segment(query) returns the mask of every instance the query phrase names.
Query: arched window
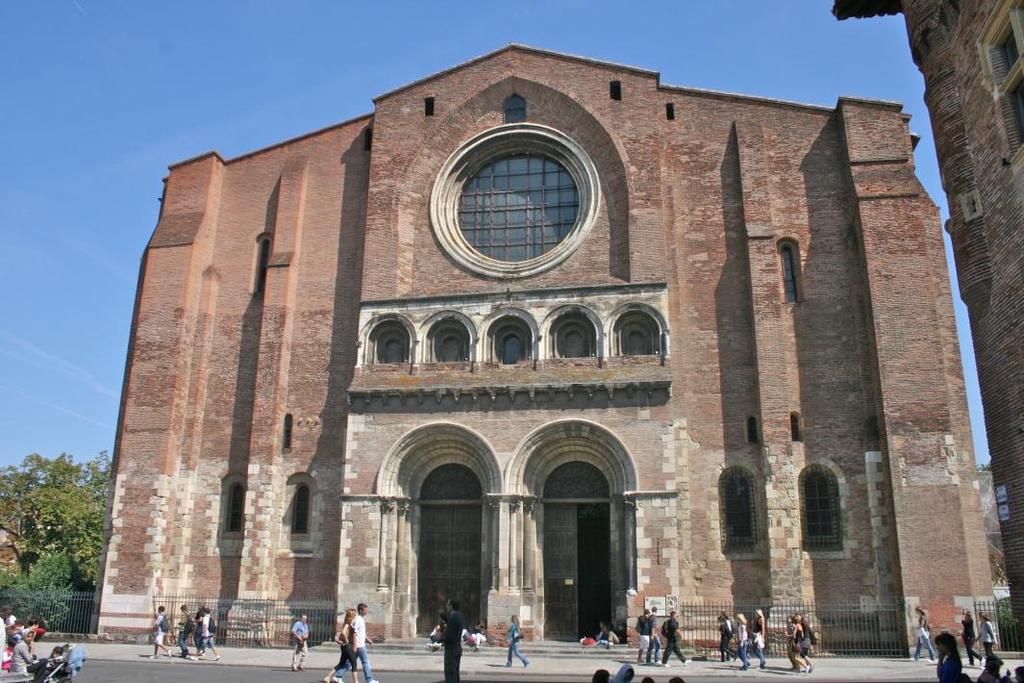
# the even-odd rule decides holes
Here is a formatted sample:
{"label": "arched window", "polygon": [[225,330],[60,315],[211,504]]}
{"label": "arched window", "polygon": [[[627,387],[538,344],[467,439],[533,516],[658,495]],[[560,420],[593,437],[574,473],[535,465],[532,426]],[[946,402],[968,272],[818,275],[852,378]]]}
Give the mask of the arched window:
{"label": "arched window", "polygon": [[491,336],[493,341],[494,355],[497,362],[507,365],[513,365],[529,358],[531,349],[531,329],[520,317],[508,316],[495,322],[492,328]]}
{"label": "arched window", "polygon": [[410,337],[406,328],[399,322],[395,320],[389,320],[381,323],[374,329],[371,335],[371,341],[373,345],[375,362],[381,364],[394,364],[408,362],[409,356]]}
{"label": "arched window", "polygon": [[310,489],[308,485],[299,483],[294,492],[292,511],[291,530],[293,534],[305,534],[309,532],[310,500]]}
{"label": "arched window", "polygon": [[790,414],[791,441],[796,442],[802,442],[802,430],[801,417],[799,413],[794,412]]}
{"label": "arched window", "polygon": [[729,468],[722,473],[719,483],[721,507],[721,516],[723,521],[724,549],[729,550],[750,550],[756,545],[757,537],[754,484],[750,475],[740,468]]}
{"label": "arched window", "polygon": [[442,320],[435,324],[431,329],[428,336],[431,361],[444,363],[453,362],[462,362],[470,360],[470,335],[464,324],[456,320]]}
{"label": "arched window", "polygon": [[239,483],[235,483],[230,486],[228,497],[227,512],[225,522],[225,528],[227,532],[235,533],[242,532],[244,507],[245,489],[243,485]]}
{"label": "arched window", "polygon": [[504,100],[504,119],[505,123],[512,123],[521,122],[526,120],[526,100],[518,94],[513,94]]}
{"label": "arched window", "polygon": [[625,356],[659,355],[661,350],[661,332],[658,324],[651,315],[642,311],[631,311],[620,317],[615,323],[615,340],[617,347],[617,355]]}
{"label": "arched window", "polygon": [[746,426],[747,439],[748,443],[755,444],[760,443],[760,436],[757,419],[753,416],[748,416]]}
{"label": "arched window", "polygon": [[803,547],[807,550],[842,550],[842,544],[838,482],[834,474],[826,468],[819,465],[811,465],[805,469],[801,476],[800,488],[802,501],[803,537]]}
{"label": "arched window", "polygon": [[785,299],[787,303],[794,303],[798,301],[798,271],[799,263],[795,246],[789,243],[783,243],[779,250],[782,268]]}
{"label": "arched window", "polygon": [[262,295],[265,289],[267,274],[269,263],[271,243],[270,238],[265,236],[259,239],[257,245],[257,262],[256,279],[254,285],[254,295]]}
{"label": "arched window", "polygon": [[607,499],[610,495],[609,483],[604,474],[595,466],[583,461],[570,461],[555,468],[547,478],[544,484],[543,495],[545,499]]}
{"label": "arched window", "polygon": [[291,413],[284,415],[282,442],[282,450],[286,452],[290,451],[292,444],[293,418]]}
{"label": "arched window", "polygon": [[551,336],[554,341],[554,356],[558,358],[576,358],[597,356],[596,330],[592,322],[583,313],[566,313],[558,318],[551,326]]}
{"label": "arched window", "polygon": [[420,488],[419,500],[432,501],[479,500],[482,496],[482,486],[476,474],[464,465],[452,463],[440,465],[428,474]]}

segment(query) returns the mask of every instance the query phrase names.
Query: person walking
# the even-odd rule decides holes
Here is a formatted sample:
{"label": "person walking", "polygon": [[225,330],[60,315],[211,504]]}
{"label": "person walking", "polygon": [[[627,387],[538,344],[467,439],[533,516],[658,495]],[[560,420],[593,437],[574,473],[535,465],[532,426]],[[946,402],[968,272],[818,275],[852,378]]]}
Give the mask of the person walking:
{"label": "person walking", "polygon": [[961,637],[964,644],[966,653],[968,657],[970,666],[974,667],[974,660],[977,659],[980,665],[983,657],[974,650],[974,643],[977,637],[974,621],[970,609],[964,609],[961,622],[962,626],[962,632]]}
{"label": "person walking", "polygon": [[187,605],[181,605],[178,625],[178,643],[181,658],[189,658],[189,642],[195,629],[195,622],[191,617]]}
{"label": "person walking", "polygon": [[201,648],[203,654],[208,648],[215,656],[215,661],[219,661],[221,658],[215,647],[215,642],[216,624],[211,615],[211,610],[207,607],[202,608],[202,614],[200,622],[200,631],[202,639],[202,644]]}
{"label": "person walking", "polygon": [[368,613],[368,606],[364,603],[357,604],[356,616],[353,622],[354,642],[355,653],[361,664],[365,683],[377,683],[373,677],[368,655],[367,646],[373,644],[373,640],[369,638],[366,632],[366,627],[365,618]]}
{"label": "person walking", "polygon": [[937,676],[939,683],[960,683],[962,671],[962,664],[955,638],[951,634],[944,632],[936,636],[936,645],[939,652],[939,662],[937,668]]}
{"label": "person walking", "polygon": [[652,606],[650,613],[651,636],[650,643],[647,648],[646,657],[646,664],[652,664],[652,649],[654,654],[653,661],[655,666],[661,666],[661,642],[659,634],[660,630],[657,621],[657,606]]}
{"label": "person walking", "polygon": [[663,666],[667,666],[671,654],[675,653],[684,667],[690,664],[681,651],[679,644],[679,624],[676,618],[676,611],[669,611],[668,619],[662,625],[662,634],[666,639],[666,643],[662,661]]}
{"label": "person walking", "polygon": [[506,667],[511,667],[513,655],[517,657],[522,663],[525,668],[529,665],[529,661],[520,653],[518,643],[523,638],[517,614],[513,616],[512,614],[507,634],[508,646]]}
{"label": "person walking", "polygon": [[200,606],[197,611],[193,619],[193,632],[192,639],[196,654],[195,658],[203,657],[204,653],[203,646],[204,641],[202,635],[202,620],[204,608]]}
{"label": "person walking", "polygon": [[292,672],[297,672],[305,670],[303,665],[308,653],[308,640],[309,636],[308,617],[306,614],[301,614],[297,620],[293,623],[290,633],[293,645],[293,654],[291,668]]}
{"label": "person walking", "polygon": [[814,632],[806,615],[798,615],[803,638],[800,642],[800,654],[806,665],[808,674],[814,671],[814,667],[809,655],[811,646],[817,644],[817,640]]}
{"label": "person walking", "polygon": [[927,612],[918,605],[915,609],[918,617],[917,620],[916,643],[915,652],[913,658],[914,661],[919,661],[922,645],[926,646],[929,656],[929,661],[935,663],[935,654],[931,643],[930,632],[930,627]]}
{"label": "person walking", "polygon": [[720,643],[719,647],[721,662],[731,661],[736,659],[736,654],[731,648],[730,643],[733,637],[733,629],[731,621],[725,612],[721,612],[718,619],[720,634]]}
{"label": "person walking", "polygon": [[804,638],[798,615],[793,614],[789,618],[787,628],[787,634],[788,656],[791,662],[793,670],[802,673],[807,672],[807,664],[803,659],[801,655],[801,643]]}
{"label": "person walking", "polygon": [[164,639],[168,626],[164,606],[159,606],[157,612],[154,622],[153,641],[154,647],[154,651],[150,659],[156,659],[162,649],[168,658],[172,656],[169,648],[164,645]]}
{"label": "person walking", "polygon": [[637,665],[641,664],[644,653],[647,653],[647,664],[650,664],[650,649],[651,645],[650,641],[653,630],[653,622],[650,609],[645,609],[642,615],[637,618],[636,628],[639,638],[639,645],[636,660]]}
{"label": "person walking", "polygon": [[460,672],[462,652],[462,633],[466,628],[466,622],[459,610],[459,604],[457,600],[449,600],[449,611],[446,617],[443,641],[444,647],[444,677],[445,683],[460,683]]}
{"label": "person walking", "polygon": [[747,620],[744,614],[740,613],[736,614],[737,630],[738,656],[742,663],[741,670],[745,671],[750,669],[750,662],[748,654],[749,642],[749,637],[747,625]]}
{"label": "person walking", "polygon": [[336,636],[335,641],[341,647],[341,655],[338,663],[334,669],[323,679],[324,683],[341,683],[347,670],[352,670],[353,683],[357,682],[357,658],[355,650],[355,635],[354,624],[357,614],[356,609],[348,608],[345,613],[342,624]]}
{"label": "person walking", "polygon": [[754,623],[752,629],[753,636],[751,641],[753,645],[755,654],[759,657],[759,670],[766,670],[765,646],[766,622],[762,609],[756,609]]}
{"label": "person walking", "polygon": [[989,616],[987,612],[979,612],[979,619],[981,620],[980,631],[980,637],[985,653],[985,662],[994,657],[994,649],[997,643],[996,633]]}

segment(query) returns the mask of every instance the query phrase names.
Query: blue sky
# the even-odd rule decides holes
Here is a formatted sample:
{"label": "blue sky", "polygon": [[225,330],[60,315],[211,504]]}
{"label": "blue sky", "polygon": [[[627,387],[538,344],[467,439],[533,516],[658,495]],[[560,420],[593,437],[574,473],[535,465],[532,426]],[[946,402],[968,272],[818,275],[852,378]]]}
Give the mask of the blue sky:
{"label": "blue sky", "polygon": [[[830,15],[831,1],[613,3],[593,1],[488,3],[158,2],[143,0],[13,0],[0,4],[0,55],[3,111],[0,129],[0,240],[4,257],[0,270],[5,309],[0,319],[0,465],[14,462],[33,451],[52,456],[64,450],[81,458],[112,449],[139,259],[155,224],[166,165],[214,148],[227,158],[371,111],[373,96],[513,41],[658,70],[664,83],[733,91],[832,106],[841,94],[903,101],[922,140],[917,149],[919,175],[946,217],[920,75],[911,62],[902,17],[839,22]],[[978,461],[987,462],[988,452],[965,309],[955,298]]]}

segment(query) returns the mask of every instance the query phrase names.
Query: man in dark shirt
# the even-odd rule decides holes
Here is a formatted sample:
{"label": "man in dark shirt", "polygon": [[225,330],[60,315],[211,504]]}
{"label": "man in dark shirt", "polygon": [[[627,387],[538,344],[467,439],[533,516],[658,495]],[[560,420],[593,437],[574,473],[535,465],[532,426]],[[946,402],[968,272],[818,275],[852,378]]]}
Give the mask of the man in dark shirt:
{"label": "man in dark shirt", "polygon": [[[650,645],[650,638],[653,632],[653,620],[649,609],[645,609],[642,616],[638,617],[636,624],[636,628],[639,638],[639,647],[636,660],[637,664],[641,663],[643,654],[649,651]],[[646,663],[650,665],[650,656],[648,653]]]}
{"label": "man in dark shirt", "polygon": [[462,634],[466,627],[466,622],[459,611],[459,602],[452,599],[449,603],[449,612],[446,618],[443,638],[444,650],[444,677],[445,683],[460,683],[460,670],[462,651]]}
{"label": "man in dark shirt", "polygon": [[678,637],[679,624],[676,618],[676,611],[672,610],[669,614],[668,620],[662,626],[664,634],[666,638],[666,644],[663,656],[662,664],[667,665],[669,660],[670,654],[674,652],[684,666],[688,665],[688,661],[681,651],[679,645],[679,635]]}

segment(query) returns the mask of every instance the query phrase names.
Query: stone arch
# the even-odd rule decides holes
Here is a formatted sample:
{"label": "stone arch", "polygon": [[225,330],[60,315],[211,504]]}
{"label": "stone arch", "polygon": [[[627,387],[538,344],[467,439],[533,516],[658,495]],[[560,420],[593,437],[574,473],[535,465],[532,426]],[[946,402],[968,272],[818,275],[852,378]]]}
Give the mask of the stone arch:
{"label": "stone arch", "polygon": [[366,323],[360,333],[361,349],[361,362],[365,365],[375,364],[375,345],[370,341],[376,327],[389,322],[396,322],[406,329],[409,339],[409,345],[408,354],[410,359],[415,357],[419,340],[415,326],[406,316],[398,313],[387,313],[374,316]]}
{"label": "stone arch", "polygon": [[558,357],[554,347],[556,341],[551,333],[552,327],[562,316],[577,314],[585,318],[593,325],[596,349],[594,356],[599,357],[607,357],[607,344],[604,332],[605,326],[599,315],[587,306],[579,304],[568,304],[557,307],[545,317],[540,326],[541,338],[545,340],[545,357],[552,358]]}
{"label": "stone arch", "polygon": [[607,478],[613,495],[636,490],[638,486],[635,464],[622,442],[612,433],[596,423],[577,419],[569,419],[550,423],[539,428],[526,437],[505,470],[506,493],[522,495],[538,495],[542,493],[544,481],[553,470],[564,463],[576,460],[587,462],[598,468]]}
{"label": "stone arch", "polygon": [[617,330],[620,321],[627,315],[638,312],[650,316],[658,327],[660,337],[659,342],[661,351],[660,355],[669,356],[670,344],[670,335],[667,321],[662,312],[655,307],[645,303],[637,302],[628,302],[617,307],[607,316],[603,332],[607,347],[609,356],[614,355],[618,345],[616,338]]}
{"label": "stone arch", "polygon": [[481,435],[463,426],[454,423],[440,422],[415,428],[399,439],[385,457],[379,469],[374,488],[377,494],[388,497],[417,497],[423,481],[430,472],[440,465],[452,463],[464,465],[474,472],[480,480],[484,493],[499,493],[502,489],[502,474],[492,448]]}
{"label": "stone arch", "polygon": [[479,334],[476,324],[467,316],[461,312],[453,310],[443,310],[432,314],[420,324],[418,338],[423,341],[419,350],[420,362],[427,363],[432,353],[430,346],[430,336],[435,325],[448,321],[455,321],[464,326],[468,332],[469,340],[469,361],[476,361],[479,356]]}
{"label": "stone arch", "polygon": [[529,329],[532,337],[530,345],[530,357],[534,359],[538,358],[538,347],[542,339],[539,327],[533,316],[523,309],[512,307],[502,307],[487,316],[481,325],[479,335],[482,353],[477,358],[488,362],[496,360],[491,337],[491,329],[495,322],[509,316],[521,319]]}

